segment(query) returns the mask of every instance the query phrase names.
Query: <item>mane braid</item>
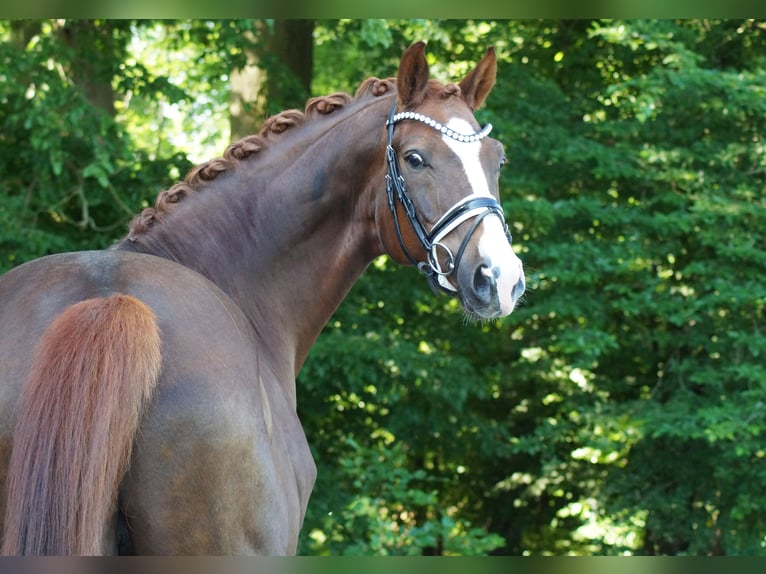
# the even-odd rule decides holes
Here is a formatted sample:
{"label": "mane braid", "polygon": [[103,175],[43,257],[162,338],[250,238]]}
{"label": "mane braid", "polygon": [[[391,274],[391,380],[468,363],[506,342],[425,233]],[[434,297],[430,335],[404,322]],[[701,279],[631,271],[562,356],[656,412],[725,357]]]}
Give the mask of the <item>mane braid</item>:
{"label": "mane braid", "polygon": [[238,163],[247,159],[268,147],[288,130],[299,127],[308,121],[329,114],[353,102],[368,97],[379,97],[395,90],[396,82],[394,78],[382,80],[372,76],[362,82],[353,97],[348,94],[340,92],[325,96],[312,98],[307,101],[304,111],[293,109],[283,111],[267,119],[257,134],[247,136],[228,145],[222,157],[213,159],[196,166],[190,170],[182,181],[159,193],[154,206],[144,209],[131,221],[127,238],[130,242],[135,242],[139,236],[147,233],[155,224],[159,223],[183,200],[202,190],[206,184],[212,181],[222,174],[234,169]]}

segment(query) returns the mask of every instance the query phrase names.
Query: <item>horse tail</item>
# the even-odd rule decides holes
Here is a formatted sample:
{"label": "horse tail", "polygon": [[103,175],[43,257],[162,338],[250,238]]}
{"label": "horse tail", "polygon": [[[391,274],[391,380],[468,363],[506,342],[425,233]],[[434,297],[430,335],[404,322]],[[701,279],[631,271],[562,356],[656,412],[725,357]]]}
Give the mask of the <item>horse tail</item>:
{"label": "horse tail", "polygon": [[34,355],[33,367],[22,391],[7,478],[7,502],[2,555],[93,555],[102,553],[102,540],[116,509],[119,484],[128,468],[134,438],[147,403],[157,382],[161,366],[160,331],[154,314],[148,306],[132,296],[119,294],[108,297],[88,299],[66,308],[44,332]]}

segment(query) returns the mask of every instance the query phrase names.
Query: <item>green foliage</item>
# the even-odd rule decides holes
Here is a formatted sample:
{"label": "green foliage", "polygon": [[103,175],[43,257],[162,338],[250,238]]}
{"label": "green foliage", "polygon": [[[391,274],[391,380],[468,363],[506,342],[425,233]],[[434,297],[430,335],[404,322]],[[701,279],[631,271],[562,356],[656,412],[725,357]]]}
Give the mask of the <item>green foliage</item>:
{"label": "green foliage", "polygon": [[[144,202],[152,200],[160,186],[168,181],[170,172],[187,169],[189,165],[180,155],[153,161],[142,150],[132,148],[124,130],[106,110],[86,98],[86,88],[77,82],[77,65],[88,58],[96,69],[118,69],[121,50],[108,51],[98,50],[85,37],[82,44],[72,42],[65,27],[56,22],[0,24],[0,78],[3,88],[0,98],[0,197],[0,271],[37,256],[59,251],[103,247],[124,233],[128,221]],[[112,23],[95,23],[95,27],[119,44],[125,45],[129,36],[124,26]],[[100,79],[109,90],[112,78]]]}
{"label": "green foliage", "polygon": [[[582,22],[441,23],[450,29],[449,42],[439,37],[435,51],[454,50],[445,70],[459,70],[493,42],[501,56],[500,79],[483,112],[507,147],[509,164],[503,177],[504,203],[519,251],[527,264],[530,288],[524,306],[498,325],[460,325],[459,311],[414,285],[415,272],[368,273],[338,315],[341,326],[330,326],[325,343],[334,342],[332,353],[314,353],[301,377],[302,392],[312,395],[302,410],[330,486],[317,485],[316,497],[338,484],[327,455],[341,468],[345,457],[323,440],[321,428],[340,428],[312,399],[315,385],[327,397],[340,379],[350,393],[355,380],[396,391],[399,378],[379,367],[387,358],[419,369],[405,376],[411,388],[385,400],[392,416],[355,428],[346,414],[341,426],[375,453],[372,431],[381,424],[407,454],[407,468],[448,480],[439,490],[441,505],[459,503],[459,516],[505,537],[504,553],[570,553],[763,554],[766,548],[763,497],[764,374],[763,370],[764,258],[764,28],[756,22],[670,21]],[[440,390],[462,362],[471,366],[460,377],[460,393],[444,403]],[[421,411],[440,439],[421,441],[422,428],[406,415],[412,407]],[[328,377],[313,370],[334,360],[344,362]],[[359,337],[390,333],[379,345],[363,345]],[[381,326],[375,299],[386,302],[381,312],[395,319]],[[457,434],[439,425],[446,419],[463,430]],[[382,398],[364,397],[368,410]],[[419,341],[430,351],[418,357]]]}
{"label": "green foliage", "polygon": [[[350,437],[346,439],[341,466],[341,483],[336,482],[335,487],[342,486],[347,496],[336,502],[338,511],[326,511],[318,521],[322,528],[314,527],[307,535],[307,552],[320,555],[420,555],[425,551],[448,555],[483,555],[503,545],[502,537],[471,526],[469,522],[456,516],[458,509],[440,504],[439,492],[444,486],[444,481],[433,478],[426,470],[410,470],[401,444],[387,436],[379,437],[374,449],[359,444]],[[311,512],[316,516],[322,509],[319,503]]]}
{"label": "green foliage", "polygon": [[[764,375],[761,367],[764,255],[757,247],[764,239],[763,86],[762,53],[738,62],[731,59],[728,44],[763,45],[763,30],[752,22],[630,22],[541,24],[551,39],[537,44],[517,75],[526,74],[523,103],[512,103],[510,127],[525,144],[513,158],[510,186],[527,201],[513,202],[532,272],[531,304],[515,315],[528,359],[541,368],[515,366],[516,384],[523,384],[526,370],[533,381],[547,380],[547,396],[556,396],[553,412],[539,411],[533,432],[516,435],[522,449],[554,464],[546,478],[572,480],[578,489],[563,488],[556,506],[559,516],[570,498],[576,501],[598,492],[598,518],[621,522],[623,517],[641,517],[642,528],[631,550],[652,553],[763,553],[766,526],[752,494],[762,490]],[[590,551],[623,551],[602,539]],[[546,455],[541,443],[558,446]]]}
{"label": "green foliage", "polygon": [[[470,521],[459,515],[462,508],[483,503],[471,496],[470,469],[479,454],[488,454],[487,446],[478,442],[483,428],[502,429],[479,416],[466,416],[473,402],[482,400],[490,390],[464,355],[445,352],[457,341],[446,337],[421,338],[441,317],[459,331],[463,320],[454,314],[454,300],[438,299],[443,308],[435,307],[432,293],[416,288],[417,299],[401,311],[388,309],[389,299],[404,301],[413,294],[413,271],[394,267],[381,258],[368,272],[368,279],[356,286],[353,297],[362,307],[345,305],[312,350],[311,358],[301,374],[300,406],[306,429],[322,472],[309,513],[307,532],[317,532],[304,543],[308,552],[318,548],[314,541],[321,532],[325,550],[337,551],[341,529],[344,546],[357,540],[349,552],[406,554],[431,549],[446,553],[484,553],[502,544],[502,539],[470,526]],[[382,528],[381,521],[388,524],[388,538],[374,539],[374,533],[365,529]],[[361,515],[376,519],[369,523],[360,522]],[[423,329],[410,329],[420,321]]]}
{"label": "green foliage", "polygon": [[[511,317],[494,323],[467,324],[455,300],[433,296],[417,273],[378,259],[348,296],[313,349],[298,382],[299,410],[320,471],[300,544],[302,554],[766,554],[766,407],[764,348],[766,189],[766,25],[757,21],[591,21],[336,20],[315,23],[314,94],[353,90],[368,75],[391,76],[404,46],[428,38],[433,72],[443,80],[460,78],[492,43],[500,59],[498,82],[479,118],[492,122],[510,160],[502,176],[503,204],[529,278],[525,302]],[[242,63],[241,32],[273,30],[273,22],[233,21],[94,23],[92,42],[65,41],[58,22],[0,23],[0,270],[48,252],[104,246],[123,231],[129,217],[189,166],[172,133],[194,133],[186,147],[210,139],[227,107],[227,74]],[[89,99],[90,89],[72,68],[88,57],[107,78],[117,100],[114,116]]]}

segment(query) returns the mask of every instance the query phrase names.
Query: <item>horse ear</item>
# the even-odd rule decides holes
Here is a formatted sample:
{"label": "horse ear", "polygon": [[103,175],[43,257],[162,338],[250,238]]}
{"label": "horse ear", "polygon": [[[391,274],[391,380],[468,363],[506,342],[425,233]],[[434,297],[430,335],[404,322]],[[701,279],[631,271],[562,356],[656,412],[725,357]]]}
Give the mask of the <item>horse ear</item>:
{"label": "horse ear", "polygon": [[429,78],[429,67],[425,55],[425,42],[420,41],[413,44],[403,53],[397,76],[397,86],[399,105],[400,109],[417,106],[423,100]]}
{"label": "horse ear", "polygon": [[494,47],[490,46],[482,59],[477,65],[459,84],[463,98],[472,110],[476,110],[482,106],[487,96],[495,84],[497,68],[497,61]]}

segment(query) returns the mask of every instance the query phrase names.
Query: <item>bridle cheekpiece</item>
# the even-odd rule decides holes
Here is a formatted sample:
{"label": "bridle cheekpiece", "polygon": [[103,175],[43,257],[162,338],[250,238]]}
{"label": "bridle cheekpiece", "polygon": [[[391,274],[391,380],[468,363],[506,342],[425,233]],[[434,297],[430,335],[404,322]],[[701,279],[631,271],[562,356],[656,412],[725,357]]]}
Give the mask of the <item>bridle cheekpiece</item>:
{"label": "bridle cheekpiece", "polygon": [[[409,120],[421,122],[450,138],[460,142],[470,143],[479,141],[487,137],[492,129],[492,124],[487,124],[480,130],[472,134],[460,133],[425,115],[415,112],[403,112],[396,114],[396,100],[390,111],[387,123],[388,138],[386,152],[387,169],[386,186],[389,207],[392,213],[396,231],[401,248],[406,256],[429,280],[433,287],[454,295],[457,291],[447,278],[456,272],[466,248],[473,234],[483,219],[489,215],[495,214],[502,223],[507,239],[511,243],[511,236],[504,217],[503,209],[495,198],[483,195],[473,194],[462,199],[450,208],[434,225],[428,232],[419,218],[402,176],[393,142],[394,125],[402,121]],[[396,204],[396,200],[400,203],[414,232],[426,254],[426,261],[417,261],[405,244],[402,234]],[[442,240],[462,223],[474,219],[455,256]],[[439,259],[440,252],[447,258],[444,268]]]}

